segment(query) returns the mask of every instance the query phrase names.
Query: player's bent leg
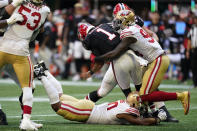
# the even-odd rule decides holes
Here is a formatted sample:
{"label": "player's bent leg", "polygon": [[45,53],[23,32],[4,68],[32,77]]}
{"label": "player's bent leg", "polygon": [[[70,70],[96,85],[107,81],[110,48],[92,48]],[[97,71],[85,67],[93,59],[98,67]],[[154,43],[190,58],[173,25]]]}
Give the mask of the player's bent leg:
{"label": "player's bent leg", "polygon": [[[112,65],[112,67],[115,79],[125,95],[127,97],[130,92],[131,92],[130,86],[131,78],[136,86],[141,84],[141,70],[139,62],[137,62],[133,54],[128,51],[122,55],[117,59],[113,60]],[[139,68],[140,70],[136,69]]]}
{"label": "player's bent leg", "polygon": [[101,84],[100,88],[98,90],[90,92],[86,97],[85,99],[90,100],[94,102],[96,102],[103,97],[104,97],[109,93],[110,93],[113,88],[117,85],[117,83],[114,76],[111,64],[110,65],[107,71],[108,72],[106,72]]}
{"label": "player's bent leg", "polygon": [[58,109],[57,114],[62,116],[66,119],[68,120],[82,122],[86,122],[88,119],[91,113],[94,106],[94,103],[92,101],[83,99],[84,100],[79,100],[78,102],[68,101],[67,100],[61,101],[61,106],[59,110]]}
{"label": "player's bent leg", "polygon": [[159,57],[150,64],[149,63],[148,68],[143,77],[142,84],[142,86],[140,90],[140,95],[148,94],[149,93],[156,90],[160,84],[163,79],[163,77],[167,70],[169,65],[169,58],[165,55]]}

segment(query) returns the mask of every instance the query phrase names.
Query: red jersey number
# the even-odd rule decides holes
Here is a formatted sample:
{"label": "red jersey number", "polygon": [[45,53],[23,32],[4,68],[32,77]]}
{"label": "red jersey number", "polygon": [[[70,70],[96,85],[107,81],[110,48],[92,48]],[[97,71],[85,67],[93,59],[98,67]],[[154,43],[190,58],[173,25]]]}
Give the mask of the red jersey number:
{"label": "red jersey number", "polygon": [[144,38],[151,39],[147,42],[154,43],[155,42],[153,38],[152,37],[151,38],[149,34],[142,29],[140,29],[140,33]]}
{"label": "red jersey number", "polygon": [[[21,25],[26,25],[28,29],[33,30],[35,30],[38,26],[41,19],[41,14],[38,12],[36,12],[31,13],[31,11],[32,10],[22,5],[21,6],[18,11],[23,17],[25,19],[21,22],[18,23]],[[30,12],[31,14],[31,15],[34,19],[34,25],[33,26],[29,23],[27,23],[28,17],[23,13],[26,12],[30,14]]]}
{"label": "red jersey number", "polygon": [[118,102],[117,101],[115,102],[109,103],[108,106],[107,110],[110,110],[118,106]]}

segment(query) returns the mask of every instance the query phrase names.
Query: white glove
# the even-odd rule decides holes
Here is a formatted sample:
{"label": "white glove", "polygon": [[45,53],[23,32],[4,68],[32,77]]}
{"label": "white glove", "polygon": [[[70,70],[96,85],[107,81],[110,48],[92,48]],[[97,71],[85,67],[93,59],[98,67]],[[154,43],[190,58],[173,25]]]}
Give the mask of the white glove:
{"label": "white glove", "polygon": [[165,111],[162,109],[160,109],[158,115],[158,119],[159,117],[161,121],[163,121],[167,119],[167,115]]}
{"label": "white glove", "polygon": [[13,24],[17,22],[22,22],[24,19],[22,15],[20,14],[15,13],[13,14],[12,15],[8,20],[7,18],[7,23],[8,25]]}
{"label": "white glove", "polygon": [[13,0],[13,2],[11,4],[15,7],[19,6],[20,5],[25,1],[27,0]]}

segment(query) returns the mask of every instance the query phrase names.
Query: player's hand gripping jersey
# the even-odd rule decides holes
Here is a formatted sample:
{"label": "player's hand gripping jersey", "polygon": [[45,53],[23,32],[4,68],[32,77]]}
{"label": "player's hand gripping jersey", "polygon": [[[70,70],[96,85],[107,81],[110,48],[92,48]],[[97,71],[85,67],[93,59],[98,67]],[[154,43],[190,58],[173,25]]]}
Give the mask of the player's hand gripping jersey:
{"label": "player's hand gripping jersey", "polygon": [[131,108],[129,104],[127,104],[125,100],[121,100],[114,102],[110,103],[106,103],[98,105],[95,105],[87,122],[87,123],[96,124],[127,124],[126,121],[124,121],[120,119],[118,119],[116,115],[125,113],[126,114],[130,114],[134,116],[139,116],[139,111],[136,109],[132,107]]}
{"label": "player's hand gripping jersey", "polygon": [[29,55],[29,42],[34,32],[34,31],[38,30],[45,21],[50,10],[47,6],[43,5],[39,6],[35,6],[35,5],[29,2],[27,3],[22,5],[16,8],[14,13],[18,13],[23,15],[24,19],[22,22],[11,25],[7,31],[5,33],[2,40],[0,42],[0,51],[16,55],[27,56]]}
{"label": "player's hand gripping jersey", "polygon": [[105,24],[102,24],[94,29],[89,33],[88,34],[86,38],[83,42],[83,43],[86,48],[87,49],[92,51],[92,52],[95,56],[99,56],[108,52],[114,49],[120,42],[121,41],[120,38],[119,34],[114,31],[111,24],[109,23]]}
{"label": "player's hand gripping jersey", "polygon": [[120,37],[122,39],[123,39],[127,37],[133,37],[137,39],[137,42],[132,44],[130,44],[130,48],[135,51],[136,54],[141,56],[150,63],[154,60],[159,56],[162,54],[164,54],[164,51],[159,44],[154,38],[150,37],[150,35],[144,31],[141,27],[136,24],[130,26],[122,31],[121,30]]}

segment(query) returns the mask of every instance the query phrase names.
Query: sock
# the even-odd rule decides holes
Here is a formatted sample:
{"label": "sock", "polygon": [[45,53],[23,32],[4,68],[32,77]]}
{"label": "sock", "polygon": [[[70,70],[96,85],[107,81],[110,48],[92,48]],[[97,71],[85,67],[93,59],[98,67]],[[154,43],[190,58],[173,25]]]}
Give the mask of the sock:
{"label": "sock", "polygon": [[52,74],[47,70],[46,69],[45,73],[47,76],[47,77],[49,80],[54,86],[57,90],[59,94],[63,94],[62,86],[61,86],[60,82],[58,82]]}
{"label": "sock", "polygon": [[155,102],[164,101],[173,100],[177,100],[177,94],[175,93],[171,93],[160,91],[155,91],[149,94],[140,96],[141,101],[144,102]]}
{"label": "sock", "polygon": [[23,105],[23,114],[29,114],[30,116],[32,108],[33,100],[32,88],[30,87],[24,87],[23,89],[22,87],[23,93],[22,101]]}
{"label": "sock", "polygon": [[140,89],[142,85],[142,84],[138,85],[135,85],[136,91],[140,91]]}
{"label": "sock", "polygon": [[54,104],[59,102],[60,100],[59,99],[59,95],[57,90],[53,85],[47,78],[46,76],[42,76],[41,78],[41,82],[42,82],[46,91],[50,101],[50,104]]}
{"label": "sock", "polygon": [[131,94],[131,89],[130,88],[122,90],[125,96],[127,97],[129,94],[130,92]]}
{"label": "sock", "polygon": [[0,111],[2,108],[0,103],[0,105]]}
{"label": "sock", "polygon": [[98,96],[98,95],[97,91],[92,91],[94,92],[89,93],[87,97],[86,95],[86,99],[88,99],[94,102],[96,102],[103,97]]}

